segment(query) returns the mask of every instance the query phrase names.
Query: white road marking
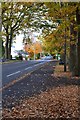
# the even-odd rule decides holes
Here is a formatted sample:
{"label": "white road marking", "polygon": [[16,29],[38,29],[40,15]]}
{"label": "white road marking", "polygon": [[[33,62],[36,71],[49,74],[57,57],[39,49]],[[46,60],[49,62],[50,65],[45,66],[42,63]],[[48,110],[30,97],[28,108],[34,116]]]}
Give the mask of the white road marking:
{"label": "white road marking", "polygon": [[25,70],[27,70],[36,66],[40,66],[38,65],[43,64],[45,63],[40,63],[35,65],[34,65],[30,67],[25,68]]}
{"label": "white road marking", "polygon": [[29,67],[24,69],[27,70],[33,67]]}
{"label": "white road marking", "polygon": [[40,64],[37,64],[33,66],[38,66]]}
{"label": "white road marking", "polygon": [[7,77],[9,77],[16,74],[21,72],[22,71],[17,71],[17,72],[7,75]]}
{"label": "white road marking", "polygon": [[[38,66],[42,64],[44,64],[44,62],[38,64],[25,68],[25,70],[26,70],[30,69],[36,66]],[[12,73],[6,76],[9,77],[16,74],[20,73],[22,71],[19,71]]]}
{"label": "white road marking", "polygon": [[38,66],[43,64],[45,63],[40,63],[33,66]]}

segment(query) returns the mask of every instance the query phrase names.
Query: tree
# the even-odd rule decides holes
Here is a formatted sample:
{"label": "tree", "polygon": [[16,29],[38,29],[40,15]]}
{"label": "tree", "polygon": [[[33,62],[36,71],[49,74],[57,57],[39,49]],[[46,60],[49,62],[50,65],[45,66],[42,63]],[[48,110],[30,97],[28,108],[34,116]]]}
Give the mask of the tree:
{"label": "tree", "polygon": [[[76,59],[74,58],[78,58],[78,61],[80,61],[79,54],[76,53],[76,49],[77,41],[76,32],[78,31],[78,37],[79,35],[79,28],[77,31],[77,28],[75,31],[76,26],[75,28],[76,24],[74,23],[76,22],[75,19],[77,5],[78,7],[80,3],[72,3],[74,2],[70,3],[66,3],[62,2],[64,3],[60,2],[62,3],[46,3],[47,7],[48,5],[49,11],[49,17],[50,15],[53,21],[57,21],[59,19],[63,22],[59,24],[60,27],[63,23],[64,28],[67,30],[67,28],[69,29],[70,33],[70,35],[68,35],[68,38],[70,38],[70,43],[69,41],[70,45],[70,66],[72,73],[74,73],[75,76],[76,74],[76,70],[74,69],[77,69],[77,64],[74,63],[76,63]],[[78,46],[77,52],[79,53],[80,49],[79,51],[79,47]],[[80,69],[79,65],[78,68],[79,69]],[[80,36],[78,39],[79,41]],[[74,47],[74,52],[73,50]],[[75,22],[73,22],[74,20]],[[78,73],[80,73],[79,71]]]}
{"label": "tree", "polygon": [[[26,43],[24,47],[24,50],[29,53],[30,57],[33,57],[35,55],[33,54],[37,55],[37,54],[42,52],[42,46],[40,42],[38,41],[34,42],[36,43]],[[34,52],[35,52],[36,53],[34,53]]]}
{"label": "tree", "polygon": [[[19,3],[14,2],[13,4],[13,2],[9,2],[7,3],[3,2],[2,5],[2,24],[4,29],[3,30],[4,33],[6,33],[5,36],[6,34],[6,39],[5,52],[5,56],[7,59],[10,58],[11,52],[11,47],[12,41],[14,37],[18,32],[19,35],[19,31],[20,31],[26,26],[23,24],[27,23],[29,14],[29,8],[33,6],[32,5],[31,3],[26,3],[22,2],[24,3],[19,2],[21,3],[17,2]],[[25,25],[28,26],[28,25],[29,24]]]}
{"label": "tree", "polygon": [[34,31],[37,30],[35,31],[39,31],[40,28],[46,28],[44,27],[49,28],[53,26],[53,25],[48,24],[48,23],[45,19],[46,14],[47,10],[45,5],[43,4],[45,3],[29,3],[19,2],[21,3],[17,2],[19,3],[13,2],[15,3],[11,2],[3,2],[2,5],[2,24],[4,29],[3,30],[4,34],[5,33],[4,35],[6,35],[6,39],[5,54],[6,58],[10,58],[11,51],[11,47],[12,41],[15,35],[18,34],[19,34],[20,31],[23,31],[24,33],[24,29],[25,27],[27,32],[28,28]]}
{"label": "tree", "polygon": [[77,52],[78,57],[77,61],[78,59],[77,63],[78,61],[78,76],[80,76],[80,7],[78,6],[76,10],[76,17],[78,29],[78,37],[77,50],[78,54]]}

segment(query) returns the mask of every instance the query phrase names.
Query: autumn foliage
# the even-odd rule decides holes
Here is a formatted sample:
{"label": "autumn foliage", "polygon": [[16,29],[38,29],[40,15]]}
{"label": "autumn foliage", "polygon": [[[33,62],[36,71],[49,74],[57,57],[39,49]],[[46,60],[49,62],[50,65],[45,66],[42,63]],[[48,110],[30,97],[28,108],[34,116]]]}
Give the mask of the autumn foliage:
{"label": "autumn foliage", "polygon": [[35,51],[35,54],[41,53],[42,51],[42,46],[40,42],[36,41],[35,43],[27,44],[25,44],[24,49],[25,51],[29,53],[30,56],[34,56],[33,55]]}

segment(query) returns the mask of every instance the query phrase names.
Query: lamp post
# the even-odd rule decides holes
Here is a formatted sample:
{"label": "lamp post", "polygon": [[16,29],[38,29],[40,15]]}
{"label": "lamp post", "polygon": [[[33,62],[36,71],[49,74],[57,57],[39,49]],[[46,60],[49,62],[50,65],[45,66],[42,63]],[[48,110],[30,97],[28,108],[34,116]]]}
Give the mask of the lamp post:
{"label": "lamp post", "polygon": [[36,57],[35,52],[35,42],[34,45],[34,61]]}
{"label": "lamp post", "polygon": [[66,29],[65,27],[65,32],[64,39],[65,37],[64,48],[64,72],[66,72]]}

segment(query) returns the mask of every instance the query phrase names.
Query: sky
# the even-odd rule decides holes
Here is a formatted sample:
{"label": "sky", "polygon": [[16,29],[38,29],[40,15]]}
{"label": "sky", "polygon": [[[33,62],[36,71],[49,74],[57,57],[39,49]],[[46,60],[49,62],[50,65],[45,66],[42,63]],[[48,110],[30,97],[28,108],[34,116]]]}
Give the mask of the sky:
{"label": "sky", "polygon": [[[20,34],[16,36],[16,43],[13,43],[11,50],[11,54],[14,54],[14,51],[17,50],[23,50],[24,44],[23,43],[23,39],[24,35],[22,34]],[[41,33],[34,32],[32,33],[30,33],[31,40],[34,42],[38,40],[37,37],[38,36],[42,33],[40,32]]]}
{"label": "sky", "polygon": [[16,35],[16,40],[15,49],[18,50],[19,50],[23,49],[23,42],[22,44],[23,40],[23,37],[25,37],[21,34],[17,36]]}

